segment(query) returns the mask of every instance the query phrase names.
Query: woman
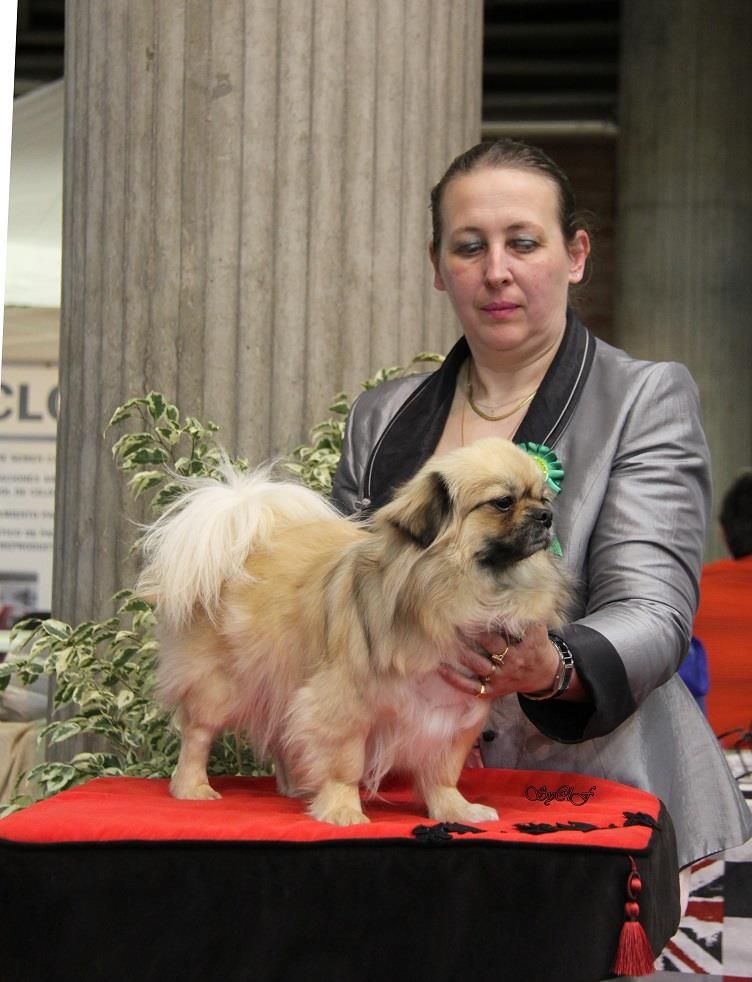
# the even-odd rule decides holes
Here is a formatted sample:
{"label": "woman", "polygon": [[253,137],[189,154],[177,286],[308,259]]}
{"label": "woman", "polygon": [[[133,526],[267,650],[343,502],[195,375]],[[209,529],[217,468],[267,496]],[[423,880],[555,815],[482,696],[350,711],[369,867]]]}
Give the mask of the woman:
{"label": "woman", "polygon": [[664,800],[676,826],[680,866],[742,842],[752,834],[752,820],[716,742],[676,671],[687,650],[695,607],[710,493],[708,459],[695,385],[683,365],[640,362],[594,338],[567,307],[569,285],[582,280],[589,251],[588,234],[576,224],[573,194],[566,176],[542,151],[506,139],[476,146],[456,159],[432,193],[433,238],[430,249],[436,288],[447,293],[464,332],[437,373],[393,381],[360,395],[349,417],[343,454],[335,479],[334,499],[345,512],[363,513],[378,507],[431,455],[491,434],[546,446],[563,466],[562,490],[555,504],[555,526],[565,565],[578,586],[570,621],[551,639],[541,624],[520,639],[486,635],[466,647],[462,657],[473,678],[446,668],[445,679],[458,688],[495,701],[480,751],[487,766],[581,772],[643,787]]}

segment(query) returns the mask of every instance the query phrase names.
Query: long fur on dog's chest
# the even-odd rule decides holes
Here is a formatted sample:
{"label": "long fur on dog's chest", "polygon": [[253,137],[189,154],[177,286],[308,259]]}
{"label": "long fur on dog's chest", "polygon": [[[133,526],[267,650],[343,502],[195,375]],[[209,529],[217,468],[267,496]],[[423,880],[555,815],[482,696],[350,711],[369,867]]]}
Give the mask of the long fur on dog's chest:
{"label": "long fur on dog's chest", "polygon": [[422,761],[434,754],[437,743],[449,744],[458,732],[476,728],[488,715],[490,704],[452,688],[436,671],[425,675],[385,684],[380,707],[383,711],[383,723],[381,714],[377,712],[374,730],[377,735],[376,739],[394,743],[388,752],[394,756],[392,766],[397,767]]}

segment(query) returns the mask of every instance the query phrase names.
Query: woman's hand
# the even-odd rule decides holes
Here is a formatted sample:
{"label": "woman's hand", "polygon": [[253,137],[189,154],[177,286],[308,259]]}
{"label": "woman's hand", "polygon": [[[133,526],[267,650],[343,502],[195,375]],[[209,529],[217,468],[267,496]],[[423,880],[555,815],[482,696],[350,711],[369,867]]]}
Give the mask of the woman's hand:
{"label": "woman's hand", "polygon": [[[540,623],[529,626],[521,639],[494,632],[469,637],[458,632],[459,662],[466,672],[446,663],[441,664],[439,671],[444,680],[457,689],[471,695],[493,699],[513,693],[531,693],[548,691],[552,686],[560,664],[560,658],[557,650],[549,639],[546,626]],[[586,695],[575,671],[567,691],[559,698],[584,702]]]}

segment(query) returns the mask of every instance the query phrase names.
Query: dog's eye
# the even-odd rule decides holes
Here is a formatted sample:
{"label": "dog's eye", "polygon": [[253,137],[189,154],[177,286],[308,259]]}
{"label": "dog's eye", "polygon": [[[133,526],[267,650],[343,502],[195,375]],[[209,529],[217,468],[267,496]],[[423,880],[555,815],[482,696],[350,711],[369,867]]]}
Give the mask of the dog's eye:
{"label": "dog's eye", "polygon": [[495,499],[491,502],[492,506],[499,511],[504,512],[509,510],[514,503],[514,498],[510,496],[505,496]]}

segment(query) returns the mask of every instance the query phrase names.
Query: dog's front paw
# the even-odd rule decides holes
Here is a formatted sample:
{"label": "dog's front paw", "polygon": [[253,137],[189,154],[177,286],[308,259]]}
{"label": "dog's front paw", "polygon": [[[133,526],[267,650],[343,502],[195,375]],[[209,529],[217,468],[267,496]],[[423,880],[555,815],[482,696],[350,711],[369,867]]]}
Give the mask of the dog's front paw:
{"label": "dog's front paw", "polygon": [[480,823],[497,821],[499,817],[497,811],[492,807],[477,803],[467,802],[465,807],[462,811],[462,817],[459,819],[453,819],[453,821],[459,821],[469,823]]}
{"label": "dog's front paw", "polygon": [[177,799],[184,800],[212,800],[221,799],[221,794],[212,788],[209,783],[189,784],[177,781],[173,779],[170,784],[170,794]]}
{"label": "dog's front paw", "polygon": [[311,807],[310,814],[317,820],[338,826],[348,826],[358,824],[368,823],[370,820],[361,810],[344,805],[318,812]]}
{"label": "dog's front paw", "polygon": [[469,802],[456,788],[444,787],[427,789],[425,795],[430,817],[437,822],[477,823],[491,822],[498,820],[498,813],[494,808],[478,803]]}
{"label": "dog's front paw", "polygon": [[332,781],[325,784],[312,801],[308,812],[315,818],[320,821],[339,826],[347,826],[370,822],[361,809],[358,786]]}

